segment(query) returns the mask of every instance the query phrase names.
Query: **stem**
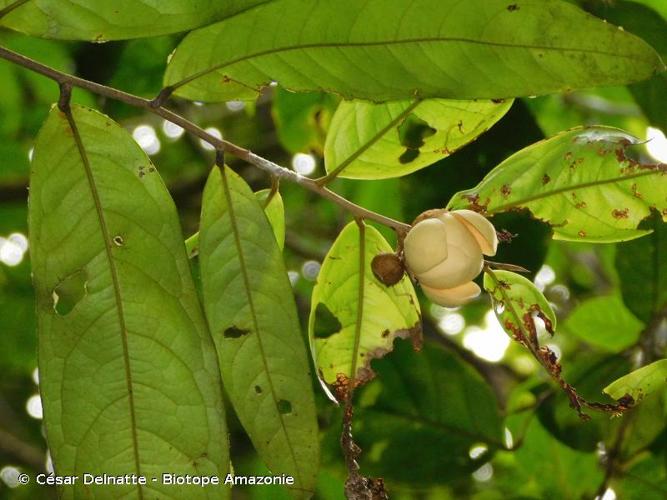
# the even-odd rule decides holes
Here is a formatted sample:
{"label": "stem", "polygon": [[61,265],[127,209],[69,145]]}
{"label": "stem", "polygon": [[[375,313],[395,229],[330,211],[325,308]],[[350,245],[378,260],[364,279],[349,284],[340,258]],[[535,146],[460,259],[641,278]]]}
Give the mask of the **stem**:
{"label": "stem", "polygon": [[285,179],[301,186],[338,205],[358,218],[371,220],[391,228],[400,234],[409,231],[409,225],[364,208],[356,204],[320,185],[313,179],[308,178],[257,155],[250,151],[226,140],[216,138],[197,125],[178,114],[162,106],[162,102],[166,100],[166,96],[161,94],[159,98],[150,100],[62,72],[29,58],[0,46],[0,59],[4,59],[49,78],[62,86],[77,87],[111,99],[119,101],[135,107],[141,108],[181,127],[193,135],[208,143],[221,152],[227,152],[280,179]]}

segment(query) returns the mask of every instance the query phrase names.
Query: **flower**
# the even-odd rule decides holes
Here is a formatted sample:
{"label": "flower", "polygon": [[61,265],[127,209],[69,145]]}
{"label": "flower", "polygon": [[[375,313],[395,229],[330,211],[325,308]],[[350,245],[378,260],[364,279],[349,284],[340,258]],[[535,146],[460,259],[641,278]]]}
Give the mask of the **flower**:
{"label": "flower", "polygon": [[496,252],[498,240],[494,227],[485,217],[473,211],[467,210],[446,211],[442,210],[425,212],[426,217],[413,226],[404,240],[404,255],[406,266],[419,282],[426,296],[432,301],[443,306],[452,307],[461,305],[478,296],[481,290],[477,284],[472,281],[481,271],[483,266],[483,255],[493,256]]}

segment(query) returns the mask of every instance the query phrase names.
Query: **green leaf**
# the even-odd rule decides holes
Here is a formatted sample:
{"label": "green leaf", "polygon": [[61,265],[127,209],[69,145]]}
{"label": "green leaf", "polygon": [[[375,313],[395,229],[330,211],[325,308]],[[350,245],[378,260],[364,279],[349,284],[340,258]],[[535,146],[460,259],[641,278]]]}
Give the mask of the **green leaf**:
{"label": "green leaf", "polygon": [[654,315],[667,307],[667,259],[663,256],[667,255],[667,226],[656,213],[649,221],[646,227],[653,230],[650,236],[621,244],[617,246],[615,262],[620,279],[620,286],[624,302],[631,311],[644,322],[649,323]]}
{"label": "green leaf", "polygon": [[[603,472],[596,454],[576,451],[557,440],[543,427],[538,419],[533,417],[514,456],[522,470],[527,476],[526,480],[533,480],[541,495],[535,498],[594,498],[596,489],[603,479]],[[517,432],[510,421],[509,426],[512,432]]]}
{"label": "green leaf", "polygon": [[626,500],[660,500],[667,497],[667,469],[663,453],[659,453],[640,456],[637,462],[633,463],[629,466],[619,475],[612,479],[611,486],[618,495],[619,498]]}
{"label": "green leaf", "polygon": [[[572,449],[591,452],[595,452],[598,448],[599,443],[609,435],[610,415],[600,412],[591,412],[584,426],[578,412],[572,411],[570,395],[564,391],[557,391],[549,396],[536,409],[536,415],[544,427],[553,437]],[[589,350],[581,349],[577,351],[566,352],[567,359],[562,368],[562,377],[572,385],[580,396],[589,400],[605,403],[613,403],[613,399],[601,394],[601,388],[629,371],[631,365],[623,355],[612,355],[593,352]],[[543,377],[537,374],[536,378],[542,381]]]}
{"label": "green leaf", "polygon": [[632,4],[633,3],[639,3],[651,8],[660,14],[663,18],[667,20],[667,5],[661,0],[633,0]]}
{"label": "green leaf", "polygon": [[496,270],[491,272],[486,272],[484,276],[484,288],[492,297],[495,311],[500,323],[509,335],[514,335],[525,330],[525,324],[534,320],[535,316],[539,317],[545,324],[547,331],[553,333],[556,329],[556,316],[545,297],[532,282],[520,275],[509,271]]}
{"label": "green leaf", "polygon": [[[616,25],[621,26],[627,31],[638,35],[653,47],[664,61],[667,56],[667,11],[667,5],[661,0],[655,0],[651,6],[652,0],[645,0],[644,2],[617,0],[611,5],[596,4],[591,6],[593,13]],[[645,115],[652,125],[667,130],[667,74],[663,72],[646,81],[630,85],[629,89]],[[659,14],[660,9],[663,13],[664,17]]]}
{"label": "green leaf", "polygon": [[318,467],[319,453],[314,399],[305,345],[301,333],[293,294],[273,231],[255,195],[237,174],[226,168],[214,168],[204,190],[200,235],[200,256],[203,298],[207,318],[217,347],[223,382],[238,416],[259,454],[273,473],[294,476],[293,494],[306,498],[314,487]]}
{"label": "green leaf", "polygon": [[281,251],[284,249],[285,237],[285,215],[283,199],[278,190],[273,192],[269,189],[266,189],[255,192],[256,198],[261,204],[268,219],[278,245]]}
{"label": "green leaf", "polygon": [[644,397],[659,390],[664,390],[667,386],[667,359],[663,359],[638,369],[616,380],[604,388],[604,392],[616,399],[618,399],[629,393],[636,401],[640,401]]}
{"label": "green leaf", "polygon": [[638,320],[625,306],[618,295],[611,295],[592,298],[579,305],[568,317],[564,327],[569,333],[594,346],[613,352],[620,352],[636,343],[645,324]]}
{"label": "green leaf", "polygon": [[457,193],[449,202],[448,209],[469,208],[491,215],[497,213],[526,208],[536,217],[550,224],[553,228],[555,239],[601,243],[630,240],[651,232],[636,228],[649,215],[652,207],[663,213],[663,218],[667,220],[667,200],[664,195],[666,165],[645,164],[628,157],[639,140],[622,131],[606,127],[591,127],[574,129],[528,147],[513,155],[490,172],[475,188]]}
{"label": "green leaf", "polygon": [[312,294],[309,324],[309,334],[311,349],[322,384],[334,385],[341,374],[347,380],[359,385],[374,377],[370,361],[382,357],[392,350],[395,337],[412,338],[417,345],[421,338],[421,324],[418,303],[411,281],[406,275],[394,286],[388,287],[379,282],[372,272],[371,261],[378,254],[393,251],[389,245],[376,229],[363,223],[352,222],[345,227],[336,240],[325,258]]}
{"label": "green leaf", "polygon": [[314,151],[321,155],[323,150],[327,131],[331,117],[335,111],[338,100],[334,95],[323,93],[293,93],[278,87],[275,91],[271,108],[279,140],[284,147],[291,153]]}
{"label": "green leaf", "polygon": [[274,80],[290,90],[334,92],[348,98],[358,98],[380,101],[434,97],[455,99],[500,98],[550,93],[579,88],[626,83],[645,79],[664,69],[664,65],[653,49],[640,39],[601,21],[562,1],[523,0],[520,4],[510,4],[505,0],[420,0],[409,2],[402,0],[356,0],[322,1],[286,0],[267,4],[189,34],[176,50],[166,72],[165,83],[183,97],[204,101],[220,101],[235,98],[253,98],[257,91]]}
{"label": "green leaf", "polygon": [[[107,117],[87,108],[74,105],[69,116],[53,108],[37,139],[31,173],[30,240],[39,333],[40,384],[48,444],[59,474],[106,473],[111,475],[136,474],[159,477],[166,471],[195,475],[226,475],[229,459],[221,384],[214,345],[201,311],[184,248],[175,206],[154,166],[128,133]],[[206,489],[196,486],[172,486],[150,481],[146,486],[106,486],[109,497],[144,498],[158,496],[196,498],[228,497],[228,489]],[[62,491],[65,499],[89,496],[89,487],[79,483]]]}
{"label": "green leaf", "polygon": [[[283,201],[279,191],[275,191],[272,195],[270,189],[266,189],[255,192],[255,196],[262,206],[270,224],[281,252],[284,248],[285,236],[285,218]],[[186,249],[188,256],[192,258],[198,255],[200,242],[199,231],[190,237],[185,241]]]}
{"label": "green leaf", "polygon": [[402,176],[427,166],[449,155],[484,132],[502,117],[512,105],[511,100],[501,102],[483,101],[457,101],[442,99],[398,101],[381,104],[375,104],[364,101],[344,101],[340,103],[333,118],[325,145],[325,164],[328,173],[335,172],[341,177],[361,179],[378,179]]}
{"label": "green leaf", "polygon": [[34,36],[45,38],[94,41],[99,43],[112,40],[148,37],[189,30],[233,15],[270,0],[227,0],[223,2],[212,2],[208,0],[161,0],[157,2],[149,0],[38,0],[21,1],[11,0],[0,0],[0,9],[6,8],[15,4],[19,5],[0,20],[0,25]]}
{"label": "green leaf", "polygon": [[[384,359],[373,363],[379,377],[361,391],[355,406],[354,435],[356,441],[364,451],[360,464],[365,473],[382,476],[387,480],[423,487],[429,484],[441,484],[469,474],[486,462],[493,451],[503,446],[503,428],[497,400],[489,386],[476,371],[457,356],[427,341],[422,352],[416,354],[405,341],[397,341],[396,352]],[[485,444],[490,451],[472,459],[469,454],[472,447]],[[405,464],[419,464],[419,467],[406,467]]]}

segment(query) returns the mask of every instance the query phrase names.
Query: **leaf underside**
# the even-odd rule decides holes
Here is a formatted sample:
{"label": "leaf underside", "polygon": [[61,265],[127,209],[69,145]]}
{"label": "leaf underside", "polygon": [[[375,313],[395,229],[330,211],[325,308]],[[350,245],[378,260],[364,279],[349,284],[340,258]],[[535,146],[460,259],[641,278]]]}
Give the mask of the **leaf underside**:
{"label": "leaf underside", "polygon": [[266,4],[189,34],[176,50],[165,75],[165,84],[185,98],[203,101],[218,101],[255,97],[258,90],[275,80],[289,90],[334,92],[345,97],[380,101],[435,97],[455,99],[502,98],[542,94],[603,85],[615,85],[645,79],[665,68],[657,53],[641,39],[589,15],[572,5],[561,1],[523,0],[514,7],[505,0],[419,0],[408,2],[401,0],[356,0],[322,1],[287,0]]}
{"label": "leaf underside", "polygon": [[99,42],[114,40],[149,37],[190,30],[233,15],[270,0],[226,0],[222,2],[213,2],[209,0],[162,0],[158,1],[144,0],[30,0],[23,2],[13,0],[0,0],[0,10],[15,4],[20,4],[0,20],[0,25],[34,36],[68,40],[85,40]]}
{"label": "leaf underside", "polygon": [[[220,377],[213,344],[200,308],[185,252],[175,207],[155,167],[128,133],[110,119],[90,109],[74,106],[69,116],[54,107],[38,137],[31,169],[30,224],[31,252],[39,329],[39,357],[40,383],[48,444],[57,474],[140,474],[159,477],[163,472],[177,470],[182,474],[226,475],[229,457]],[[228,488],[206,489],[149,482],[146,486],[106,486],[103,498],[133,498],[164,497],[211,498],[228,497]],[[80,483],[62,489],[64,498],[88,497],[88,487]]]}
{"label": "leaf underside", "polygon": [[615,398],[619,398],[626,394],[630,394],[636,401],[640,401],[647,396],[655,392],[667,390],[667,359],[663,359],[638,369],[618,379],[605,388],[604,392]]}
{"label": "leaf underside", "polygon": [[325,145],[325,164],[327,172],[338,172],[339,177],[362,179],[380,179],[402,176],[432,164],[448,156],[486,131],[508,111],[512,104],[511,100],[499,102],[487,101],[460,101],[440,99],[428,99],[421,101],[409,100],[375,104],[364,101],[344,101],[340,103],[333,117]]}
{"label": "leaf underside", "polygon": [[639,140],[624,132],[610,127],[590,127],[573,129],[519,151],[491,171],[475,188],[455,194],[448,204],[449,209],[469,208],[489,215],[514,210],[528,209],[533,215],[551,225],[556,239],[603,243],[629,240],[646,234],[651,231],[638,228],[640,222],[649,216],[651,209],[657,210],[667,221],[667,166],[662,164],[647,164],[630,158]]}
{"label": "leaf underside", "polygon": [[291,492],[297,497],[309,497],[313,490],[319,461],[319,452],[314,400],[305,344],[301,334],[292,290],[283,264],[281,252],[268,219],[255,195],[241,178],[225,166],[224,169],[214,168],[205,187],[200,232],[200,259],[204,305],[209,325],[217,348],[224,386],[240,420],[261,457],[273,473],[291,475],[296,480]]}

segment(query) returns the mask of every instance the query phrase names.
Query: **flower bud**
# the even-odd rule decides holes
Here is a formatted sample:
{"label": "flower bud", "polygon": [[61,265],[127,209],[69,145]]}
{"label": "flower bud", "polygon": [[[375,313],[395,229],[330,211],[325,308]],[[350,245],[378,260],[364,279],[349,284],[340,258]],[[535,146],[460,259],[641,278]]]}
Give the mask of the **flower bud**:
{"label": "flower bud", "polygon": [[481,272],[483,265],[482,254],[495,255],[498,241],[494,227],[488,220],[478,213],[467,210],[451,211],[430,211],[427,216],[414,225],[406,237],[404,243],[404,255],[407,268],[419,281],[425,294],[434,302],[444,306],[459,306],[480,294],[480,289],[472,280]]}
{"label": "flower bud", "polygon": [[404,274],[404,269],[403,264],[398,256],[393,253],[381,253],[374,257],[371,263],[371,269],[376,278],[386,286],[392,286],[398,283],[402,278]]}

